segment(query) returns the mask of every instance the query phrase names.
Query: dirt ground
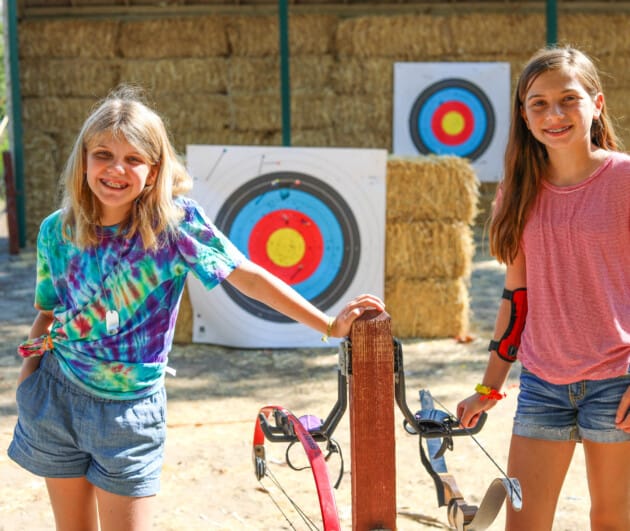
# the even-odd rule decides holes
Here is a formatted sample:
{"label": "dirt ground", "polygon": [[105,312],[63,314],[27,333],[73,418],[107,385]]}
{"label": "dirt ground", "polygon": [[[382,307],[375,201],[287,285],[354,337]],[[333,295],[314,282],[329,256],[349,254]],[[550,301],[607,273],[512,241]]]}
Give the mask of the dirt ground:
{"label": "dirt ground", "polygon": [[[309,413],[325,418],[336,399],[337,351],[333,348],[310,350],[242,350],[195,344],[174,347],[170,363],[177,371],[177,376],[167,378],[169,401],[167,452],[155,521],[155,530],[276,530],[293,529],[307,529],[276,488],[266,478],[261,486],[255,478],[251,455],[251,442],[257,410],[265,404],[281,404],[299,415]],[[4,213],[0,208],[0,449],[0,531],[39,531],[55,529],[43,481],[22,470],[5,456],[16,418],[14,397],[19,361],[14,348],[26,336],[33,317],[34,250],[25,249],[16,257],[9,256]],[[453,339],[405,341],[403,346],[408,402],[412,412],[419,408],[418,389],[427,388],[446,407],[454,409],[458,400],[468,395],[483,373],[495,307],[502,288],[502,269],[479,248],[475,261],[471,284],[474,341],[462,345]],[[420,463],[417,437],[407,434],[402,427],[402,415],[396,410],[396,435],[398,531],[409,531],[432,528],[448,529],[445,508],[438,508],[432,482]],[[446,460],[468,502],[479,503],[489,483],[501,474],[470,438],[456,439],[454,452],[447,452]],[[554,531],[588,530],[588,501],[582,452],[578,447],[560,499]],[[505,469],[511,423],[517,392],[517,365],[510,376],[507,398],[494,408],[477,440],[501,467]],[[292,471],[284,461],[285,444],[267,444],[267,461],[286,491],[317,523],[318,505],[310,471]],[[349,428],[347,411],[334,435],[344,451],[345,473],[335,498],[343,529],[352,529]],[[340,462],[334,455],[329,463],[331,477],[337,476]],[[504,509],[490,529],[504,529]],[[286,511],[285,519],[267,492]]]}

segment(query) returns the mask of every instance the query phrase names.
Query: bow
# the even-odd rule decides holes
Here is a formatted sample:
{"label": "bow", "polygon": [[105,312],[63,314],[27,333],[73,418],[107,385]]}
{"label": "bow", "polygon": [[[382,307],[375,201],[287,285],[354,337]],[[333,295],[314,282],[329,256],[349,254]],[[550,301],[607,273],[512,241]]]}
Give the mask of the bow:
{"label": "bow", "polygon": [[[414,416],[406,404],[402,347],[399,341],[395,339],[395,399],[405,419],[403,424],[408,433],[418,435],[421,462],[434,481],[439,506],[447,506],[448,523],[458,531],[481,531],[486,529],[493,523],[507,496],[514,510],[519,511],[522,507],[522,495],[520,485],[516,478],[509,478],[473,436],[482,429],[487,417],[485,411],[480,417],[475,427],[471,429],[460,427],[457,419],[447,411],[442,411],[434,409],[433,398],[429,391],[420,391],[421,409]],[[446,450],[453,450],[453,436],[470,436],[499,470],[503,476],[493,480],[486,492],[479,506],[467,503],[457,484],[454,476],[448,473],[444,456]],[[429,455],[424,450],[423,439],[426,443]]]}
{"label": "bow", "polygon": [[[293,465],[289,457],[289,450],[297,442],[301,443],[310,464],[318,496],[324,531],[340,531],[340,525],[335,500],[326,462],[332,453],[339,453],[341,460],[341,468],[335,487],[337,487],[343,474],[343,458],[340,447],[332,438],[332,433],[341,419],[346,408],[347,383],[346,378],[342,371],[338,371],[338,399],[324,422],[310,414],[298,418],[285,407],[271,405],[261,408],[256,419],[253,441],[253,459],[256,478],[260,481],[267,476],[279,486],[267,467],[264,441],[289,443],[286,452],[286,461],[293,470],[302,470]],[[315,525],[311,522],[301,509],[296,506],[296,509],[305,522],[316,529]],[[325,457],[317,442],[326,442],[328,452]]]}

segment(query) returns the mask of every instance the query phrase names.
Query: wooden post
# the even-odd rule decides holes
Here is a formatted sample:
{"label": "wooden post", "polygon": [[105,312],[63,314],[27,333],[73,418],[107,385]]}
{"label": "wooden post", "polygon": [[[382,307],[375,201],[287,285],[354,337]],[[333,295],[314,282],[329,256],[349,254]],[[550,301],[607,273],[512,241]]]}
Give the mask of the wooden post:
{"label": "wooden post", "polygon": [[352,531],[371,531],[377,529],[396,530],[396,486],[394,408],[394,351],[390,316],[384,312],[368,311],[354,323],[350,333],[351,349],[351,373],[349,377],[349,394],[352,484]]}

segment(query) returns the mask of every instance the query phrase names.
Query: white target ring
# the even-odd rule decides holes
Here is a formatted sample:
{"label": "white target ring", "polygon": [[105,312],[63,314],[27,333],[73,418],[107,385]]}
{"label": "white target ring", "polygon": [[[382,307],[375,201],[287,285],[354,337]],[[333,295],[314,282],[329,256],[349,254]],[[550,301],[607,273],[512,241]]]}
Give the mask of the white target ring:
{"label": "white target ring", "polygon": [[[276,274],[314,304],[331,315],[335,315],[351,297],[368,292],[383,296],[384,288],[385,204],[386,154],[385,150],[203,146],[192,145],[187,148],[187,166],[194,179],[193,197],[223,232],[251,259]],[[319,334],[244,296],[226,284],[209,292],[191,275],[189,279],[189,291],[194,312],[193,341],[253,348],[275,348],[309,346],[322,346]]]}

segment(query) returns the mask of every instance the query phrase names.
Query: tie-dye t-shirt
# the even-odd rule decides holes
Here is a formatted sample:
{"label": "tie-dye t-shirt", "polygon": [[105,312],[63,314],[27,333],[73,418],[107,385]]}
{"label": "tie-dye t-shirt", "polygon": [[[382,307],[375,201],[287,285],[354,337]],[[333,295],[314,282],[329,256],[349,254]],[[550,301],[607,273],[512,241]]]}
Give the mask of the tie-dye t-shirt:
{"label": "tie-dye t-shirt", "polygon": [[[186,212],[175,237],[155,251],[144,251],[140,235],[129,239],[118,234],[115,227],[102,228],[102,243],[96,248],[80,249],[61,235],[61,211],[55,212],[42,222],[37,245],[37,280],[35,302],[39,309],[53,311],[54,319],[51,332],[53,350],[65,375],[79,386],[100,397],[114,399],[129,399],[149,395],[162,385],[168,354],[171,349],[177,315],[187,273],[191,270],[209,290],[219,284],[244,260],[244,256],[207,218],[199,206],[193,200],[180,198],[178,202]],[[117,334],[109,335],[106,328],[106,311],[118,310],[120,326]]]}

